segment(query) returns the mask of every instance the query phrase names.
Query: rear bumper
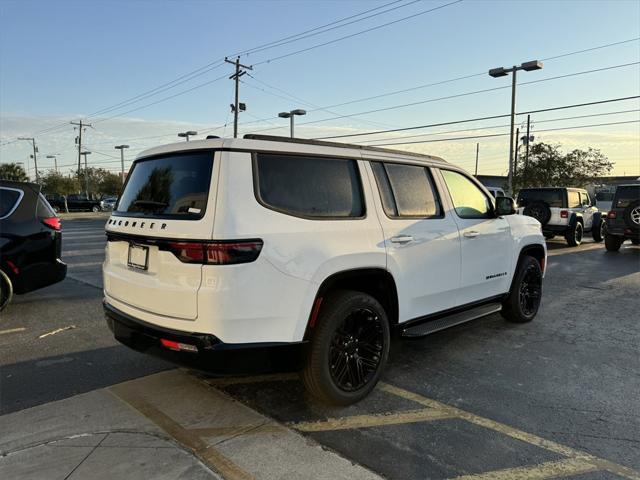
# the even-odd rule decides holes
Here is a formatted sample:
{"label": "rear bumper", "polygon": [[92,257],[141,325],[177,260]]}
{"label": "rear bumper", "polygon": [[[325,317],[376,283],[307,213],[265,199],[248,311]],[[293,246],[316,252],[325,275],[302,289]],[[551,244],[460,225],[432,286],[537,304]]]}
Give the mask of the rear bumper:
{"label": "rear bumper", "polygon": [[570,226],[568,225],[550,225],[546,224],[542,228],[543,233],[563,234],[570,230]]}
{"label": "rear bumper", "polygon": [[11,275],[14,291],[17,294],[22,294],[46,287],[64,280],[67,272],[67,265],[59,259],[52,262],[32,265],[26,268],[16,275]]}
{"label": "rear bumper", "polygon": [[612,225],[609,220],[607,223],[607,233],[611,235],[620,236],[624,237],[628,239],[640,239],[640,230],[635,230],[630,228],[625,224],[620,222]]}
{"label": "rear bumper", "polygon": [[[223,342],[213,335],[180,331],[157,326],[132,317],[103,301],[103,305],[106,321],[116,340],[137,351],[153,355],[177,364],[216,374],[242,374],[278,371],[290,371],[299,369],[305,342],[291,343],[261,343],[229,344]],[[197,353],[170,350],[161,344],[161,338],[197,347]]]}

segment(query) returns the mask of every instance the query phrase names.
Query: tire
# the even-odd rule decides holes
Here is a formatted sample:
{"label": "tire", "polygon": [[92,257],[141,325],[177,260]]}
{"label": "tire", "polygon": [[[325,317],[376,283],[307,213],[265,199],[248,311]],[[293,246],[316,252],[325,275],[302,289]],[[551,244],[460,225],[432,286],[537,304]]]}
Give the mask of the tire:
{"label": "tire", "polygon": [[551,217],[551,211],[549,206],[546,202],[536,201],[526,206],[523,211],[523,214],[534,218],[540,222],[542,226],[546,225],[549,221]]}
{"label": "tire", "polygon": [[525,323],[531,321],[536,315],[540,307],[542,296],[542,272],[540,264],[536,259],[527,255],[525,255],[520,258],[509,295],[502,305],[501,315],[509,322],[518,323]]}
{"label": "tire", "polygon": [[93,213],[97,213],[100,212],[100,208],[97,206],[93,206],[91,210]]}
{"label": "tire", "polygon": [[378,301],[368,294],[354,291],[342,290],[332,293],[324,300],[310,344],[306,363],[301,373],[302,381],[310,394],[323,402],[336,405],[350,405],[364,398],[374,388],[387,361],[390,341],[390,330],[387,314]]}
{"label": "tire", "polygon": [[550,240],[554,238],[555,238],[556,235],[552,233],[545,233],[544,236],[545,239]]}
{"label": "tire", "polygon": [[13,287],[10,278],[0,269],[0,311],[4,310],[9,304],[12,298],[13,294]]}
{"label": "tire", "polygon": [[581,222],[576,222],[574,226],[565,234],[565,238],[569,246],[574,247],[578,246],[582,243],[583,235],[583,226]]}
{"label": "tire", "polygon": [[619,251],[621,246],[624,241],[624,238],[606,233],[605,236],[605,246],[607,251],[615,252]]}
{"label": "tire", "polygon": [[598,243],[602,242],[605,236],[606,228],[606,223],[605,221],[601,219],[598,223],[598,224],[593,226],[591,232],[594,242]]}
{"label": "tire", "polygon": [[623,213],[623,216],[626,226],[630,229],[637,232],[640,231],[640,201],[636,201],[627,206]]}

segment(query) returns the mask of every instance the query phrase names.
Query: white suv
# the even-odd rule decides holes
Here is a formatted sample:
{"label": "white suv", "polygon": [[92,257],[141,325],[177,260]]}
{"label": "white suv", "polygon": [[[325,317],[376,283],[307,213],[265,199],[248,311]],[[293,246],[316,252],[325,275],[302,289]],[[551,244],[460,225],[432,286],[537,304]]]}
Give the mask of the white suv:
{"label": "white suv", "polygon": [[595,242],[601,242],[604,237],[606,226],[603,215],[593,204],[587,191],[583,189],[562,187],[544,187],[542,188],[526,188],[519,191],[517,199],[518,213],[533,217],[541,223],[543,234],[547,239],[551,239],[558,235],[563,235],[569,246],[580,246],[585,232],[590,232]]}
{"label": "white suv", "polygon": [[527,322],[536,315],[541,301],[546,249],[538,220],[515,214],[513,199],[502,197],[494,200],[483,186],[464,171],[436,157],[344,144],[251,135],[241,139],[210,139],[169,145],[142,152],[133,164],[124,191],[106,227],[108,240],[104,270],[104,306],[109,326],[117,339],[131,347],[190,364],[214,362],[214,352],[241,351],[243,360],[248,349],[295,345],[303,354],[302,379],[312,394],[325,401],[344,405],[360,400],[375,386],[388,355],[391,332],[406,336],[421,336],[499,311],[510,321]]}

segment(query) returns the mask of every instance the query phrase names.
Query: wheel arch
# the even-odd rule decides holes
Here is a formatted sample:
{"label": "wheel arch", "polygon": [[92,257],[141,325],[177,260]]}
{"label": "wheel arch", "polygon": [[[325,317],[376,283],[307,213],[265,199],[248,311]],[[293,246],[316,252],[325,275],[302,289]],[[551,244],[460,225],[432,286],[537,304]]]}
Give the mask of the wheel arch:
{"label": "wheel arch", "polygon": [[530,244],[523,247],[522,248],[517,259],[516,266],[519,265],[520,261],[523,256],[530,256],[536,259],[539,263],[544,274],[546,267],[546,254],[545,247],[541,244]]}
{"label": "wheel arch", "polygon": [[332,291],[339,290],[352,290],[368,294],[375,298],[385,308],[391,328],[398,323],[398,297],[396,283],[391,273],[384,268],[357,268],[334,273],[323,280],[316,293],[308,318],[304,336],[304,340],[308,340],[313,331],[318,316],[322,308],[323,299]]}

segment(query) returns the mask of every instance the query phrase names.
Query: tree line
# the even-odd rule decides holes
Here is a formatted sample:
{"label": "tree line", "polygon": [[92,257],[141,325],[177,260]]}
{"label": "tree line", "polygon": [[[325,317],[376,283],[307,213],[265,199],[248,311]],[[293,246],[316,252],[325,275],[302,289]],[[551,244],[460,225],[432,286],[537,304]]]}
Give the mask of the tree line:
{"label": "tree line", "polygon": [[[118,195],[122,186],[122,181],[120,176],[101,168],[90,167],[79,171],[73,171],[70,175],[66,176],[54,170],[48,170],[44,172],[39,172],[39,182],[44,193],[57,193],[62,195],[66,195],[84,192],[86,187],[86,181],[88,178],[89,193],[99,195]],[[30,180],[24,169],[21,165],[14,163],[0,164],[0,179],[22,182],[26,182]]]}

